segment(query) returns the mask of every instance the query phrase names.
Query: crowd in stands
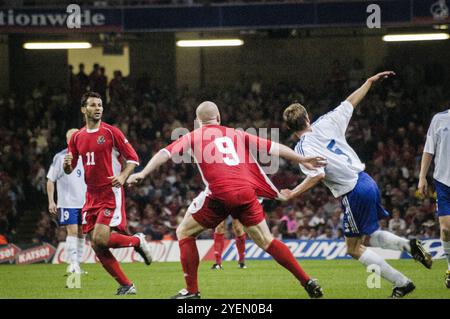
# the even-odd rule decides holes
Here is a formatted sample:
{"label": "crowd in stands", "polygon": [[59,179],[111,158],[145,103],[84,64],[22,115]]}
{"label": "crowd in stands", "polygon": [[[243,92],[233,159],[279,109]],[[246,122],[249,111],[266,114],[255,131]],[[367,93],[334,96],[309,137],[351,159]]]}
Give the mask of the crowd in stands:
{"label": "crowd in stands", "polygon": [[[41,211],[32,242],[49,242],[54,244],[65,239],[65,232],[57,226],[46,210],[46,174],[54,154],[65,147],[65,132],[68,128],[81,125],[78,97],[86,90],[98,90],[107,102],[104,111],[104,121],[118,126],[125,134],[140,156],[141,170],[152,155],[171,141],[171,133],[175,128],[184,127],[190,130],[194,127],[194,110],[202,100],[215,101],[221,110],[223,124],[231,127],[248,128],[280,128],[280,142],[293,147],[297,143],[282,124],[282,110],[292,102],[297,100],[309,109],[313,120],[336,106],[369,75],[360,61],[355,60],[351,66],[345,67],[338,61],[333,62],[327,84],[314,90],[305,90],[294,83],[280,83],[271,86],[260,80],[238,82],[233,87],[220,89],[206,88],[198,92],[179,91],[175,95],[171,89],[159,86],[151,77],[145,74],[133,81],[116,71],[114,78],[109,82],[101,66],[95,65],[93,73],[86,75],[82,65],[76,74],[71,67],[70,81],[71,85],[70,95],[61,90],[49,88],[43,82],[28,96],[11,96],[0,100],[0,134],[4,140],[0,150],[0,224],[6,238],[14,239],[16,222],[24,211]],[[391,217],[381,221],[381,227],[409,238],[439,238],[435,202],[435,194],[431,186],[429,198],[421,198],[416,190],[421,157],[427,129],[433,114],[448,107],[449,103],[445,78],[447,76],[438,65],[413,65],[402,61],[398,63],[387,62],[378,69],[399,70],[397,76],[374,87],[355,112],[347,131],[348,142],[353,146],[380,187],[384,206],[391,212]],[[152,240],[176,239],[175,231],[192,199],[204,188],[201,176],[194,164],[174,164],[170,162],[140,186],[126,189],[126,208],[130,233],[143,232]],[[319,186],[291,202],[264,201],[264,207],[271,230],[276,238],[321,239],[343,239],[341,220],[343,213],[339,200],[334,198],[325,186]],[[281,161],[279,171],[269,177],[279,189],[295,187],[303,177],[295,165]],[[232,237],[231,222],[227,222],[227,237]],[[212,231],[203,233],[201,238],[211,238]]]}

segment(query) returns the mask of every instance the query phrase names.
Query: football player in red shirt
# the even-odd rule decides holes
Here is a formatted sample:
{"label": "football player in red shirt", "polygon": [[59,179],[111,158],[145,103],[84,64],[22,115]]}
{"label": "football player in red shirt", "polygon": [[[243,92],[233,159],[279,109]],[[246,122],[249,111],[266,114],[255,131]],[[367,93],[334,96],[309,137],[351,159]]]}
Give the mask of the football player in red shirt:
{"label": "football player in red shirt", "polygon": [[293,162],[311,167],[324,166],[324,159],[320,157],[307,158],[300,156],[288,147],[247,133],[220,125],[220,112],[213,102],[203,102],[197,107],[196,114],[200,127],[178,139],[155,155],[141,172],[131,175],[126,182],[130,185],[138,183],[171,158],[178,163],[180,154],[191,154],[197,164],[206,188],[191,204],[183,220],[176,231],[180,249],[180,257],[187,287],[179,292],[173,299],[200,299],[197,278],[199,256],[195,240],[197,235],[207,228],[214,228],[229,215],[238,219],[246,227],[246,231],[256,244],[267,252],[280,264],[294,275],[312,298],[317,298],[323,295],[321,287],[304,272],[287,246],[282,242],[273,238],[268,227],[263,209],[256,197],[273,198],[281,198],[281,195],[261,169],[251,153],[251,150],[282,157]]}
{"label": "football player in red shirt", "polygon": [[[118,262],[108,248],[134,247],[144,260],[145,264],[150,265],[152,258],[149,246],[146,242],[144,234],[139,233],[132,236],[126,235],[126,226],[125,199],[123,185],[128,177],[139,163],[139,159],[134,149],[119,129],[101,121],[103,110],[101,96],[94,92],[88,92],[82,96],[81,109],[87,125],[72,135],[68,148],[68,153],[64,159],[64,170],[66,174],[70,174],[77,164],[78,158],[81,157],[83,163],[87,188],[85,205],[82,210],[82,220],[83,232],[91,235],[94,250],[102,265],[120,285],[116,295],[136,294],[136,288],[123,272]],[[122,167],[122,160],[126,160],[126,167]]]}

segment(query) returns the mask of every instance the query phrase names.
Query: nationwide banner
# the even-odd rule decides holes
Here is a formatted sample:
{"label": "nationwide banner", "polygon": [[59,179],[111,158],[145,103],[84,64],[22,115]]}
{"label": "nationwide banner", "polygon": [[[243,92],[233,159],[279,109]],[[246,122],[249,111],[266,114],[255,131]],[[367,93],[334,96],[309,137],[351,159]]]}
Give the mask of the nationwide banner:
{"label": "nationwide banner", "polygon": [[[321,240],[283,240],[287,245],[297,259],[329,260],[340,259],[350,259],[351,257],[346,254],[345,241]],[[153,255],[154,262],[178,262],[180,258],[179,246],[177,241],[155,241],[149,242]],[[253,241],[246,241],[246,260],[269,260],[273,258],[260,248]],[[200,260],[209,261],[214,261],[214,240],[198,240],[197,244]],[[133,248],[112,249],[112,251],[115,257],[121,262],[127,263],[132,262],[142,262],[142,258],[135,252]],[[432,255],[434,260],[444,258],[444,253],[440,239],[429,239],[421,241],[424,246]],[[412,258],[405,252],[376,248],[370,248],[377,252],[385,259],[405,259]],[[237,260],[238,257],[236,248],[234,244],[234,240],[227,240],[224,247],[223,260],[228,261]],[[52,263],[57,264],[66,263],[65,243],[61,242],[57,248]],[[83,256],[83,262],[88,263],[93,263],[98,262],[94,252],[89,244],[86,244]]]}
{"label": "nationwide banner", "polygon": [[355,1],[324,2],[310,3],[287,3],[229,4],[212,4],[135,6],[113,7],[79,7],[81,18],[81,27],[71,28],[67,22],[77,20],[70,18],[72,13],[69,8],[64,7],[56,8],[13,8],[0,10],[0,32],[15,32],[19,33],[36,32],[54,33],[79,32],[141,32],[164,31],[180,31],[214,29],[256,29],[337,26],[352,26],[367,27],[367,22],[370,15],[375,12],[379,12],[381,27],[418,24],[430,25],[435,24],[446,24],[450,22],[449,12],[450,0],[399,0],[367,1]]}

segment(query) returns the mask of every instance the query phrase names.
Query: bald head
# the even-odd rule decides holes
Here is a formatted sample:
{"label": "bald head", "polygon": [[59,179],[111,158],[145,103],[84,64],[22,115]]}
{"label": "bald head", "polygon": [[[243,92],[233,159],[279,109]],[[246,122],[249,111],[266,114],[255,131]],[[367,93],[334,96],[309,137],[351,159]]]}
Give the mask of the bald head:
{"label": "bald head", "polygon": [[78,131],[78,129],[74,128],[70,129],[66,132],[66,140],[68,145],[69,143],[69,142],[71,138],[71,137],[74,133]]}
{"label": "bald head", "polygon": [[216,104],[212,102],[208,101],[204,101],[206,102],[202,102],[197,108],[196,111],[196,115],[198,120],[202,125],[211,124],[219,124],[220,122],[220,113],[218,108]]}

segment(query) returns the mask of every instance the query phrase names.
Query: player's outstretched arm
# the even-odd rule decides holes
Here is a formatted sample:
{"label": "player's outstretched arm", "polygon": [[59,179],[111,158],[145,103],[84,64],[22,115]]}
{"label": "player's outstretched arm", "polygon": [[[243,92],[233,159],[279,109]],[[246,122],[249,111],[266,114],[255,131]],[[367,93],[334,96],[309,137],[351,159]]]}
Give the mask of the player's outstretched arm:
{"label": "player's outstretched arm", "polygon": [[305,157],[301,156],[285,145],[277,143],[272,141],[272,145],[271,154],[273,155],[282,157],[290,161],[300,164],[304,165],[308,169],[313,169],[326,166],[326,159],[322,157],[318,156],[312,157]]}
{"label": "player's outstretched arm", "polygon": [[419,193],[423,196],[427,196],[427,190],[428,186],[427,177],[428,171],[431,164],[433,158],[433,154],[428,153],[424,152],[422,156],[421,167],[419,177],[418,189]]}
{"label": "player's outstretched arm", "polygon": [[127,180],[127,184],[130,185],[136,184],[140,182],[144,179],[150,174],[162,165],[168,161],[170,157],[168,153],[168,152],[161,150],[152,157],[145,167],[141,172],[130,175]]}
{"label": "player's outstretched arm", "polygon": [[348,97],[347,96],[346,101],[350,102],[353,106],[355,108],[361,101],[366,95],[370,89],[373,83],[381,79],[387,78],[395,75],[395,72],[391,71],[385,71],[380,73],[379,73],[367,79],[365,83]]}
{"label": "player's outstretched arm", "polygon": [[281,190],[281,192],[280,192],[285,199],[288,200],[292,199],[299,196],[316,185],[325,178],[325,174],[320,174],[313,177],[307,177],[298,185],[292,190],[286,189]]}

